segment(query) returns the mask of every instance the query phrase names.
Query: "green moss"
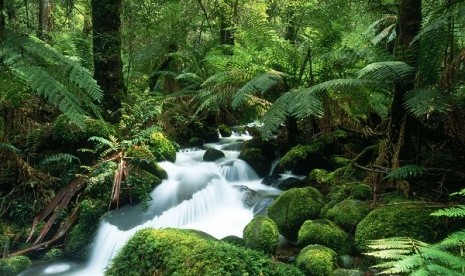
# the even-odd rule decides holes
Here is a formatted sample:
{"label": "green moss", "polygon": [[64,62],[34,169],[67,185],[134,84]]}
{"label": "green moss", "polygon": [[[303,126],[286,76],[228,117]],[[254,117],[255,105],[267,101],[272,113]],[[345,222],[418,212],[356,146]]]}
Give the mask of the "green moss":
{"label": "green moss", "polygon": [[247,247],[265,252],[266,253],[272,254],[275,252],[277,245],[279,241],[279,233],[278,228],[275,222],[269,218],[264,216],[257,216],[251,220],[243,230],[243,238]]}
{"label": "green moss", "polygon": [[105,275],[113,276],[122,275],[131,275],[135,276],[142,275],[246,275],[303,275],[296,267],[275,262],[261,252],[232,245],[225,242],[202,238],[186,230],[172,229],[157,230],[153,229],[146,229],[137,232],[123,248],[106,271]]}
{"label": "green moss", "polygon": [[365,274],[365,273],[359,270],[351,269],[342,269],[341,268],[334,270],[331,274],[331,276],[364,276]]}
{"label": "green moss", "polygon": [[305,175],[309,173],[312,169],[317,168],[324,168],[329,167],[321,151],[322,143],[315,142],[309,145],[299,145],[293,148],[289,151],[282,157],[280,161],[280,165],[286,170],[291,170],[293,173]]}
{"label": "green moss", "polygon": [[297,238],[297,233],[301,226],[306,220],[318,218],[320,212],[323,205],[322,195],[319,191],[312,187],[308,187],[304,188],[294,188],[287,191],[283,192],[269,208],[268,211],[269,217],[275,221],[279,229],[281,234],[288,238],[293,239]]}
{"label": "green moss", "polygon": [[347,158],[339,156],[331,156],[331,158],[330,159],[333,165],[338,168],[341,167],[343,167],[347,165],[351,162],[351,160]]}
{"label": "green moss", "polygon": [[57,248],[53,248],[49,250],[48,250],[44,256],[43,259],[46,260],[52,260],[61,257],[63,255],[61,250]]}
{"label": "green moss", "polygon": [[70,232],[64,248],[64,255],[79,259],[86,259],[88,256],[88,248],[91,243],[98,228],[100,218],[107,210],[107,203],[99,200],[95,200],[85,199],[79,203],[79,211],[78,224],[76,224]]}
{"label": "green moss", "polygon": [[90,119],[86,120],[82,125],[78,125],[69,119],[68,115],[59,115],[55,120],[52,127],[52,134],[54,139],[58,140],[62,140],[63,142],[70,143],[85,142],[89,138],[93,136],[103,137],[107,137],[110,135],[114,135],[115,131],[112,125],[102,120],[98,120]]}
{"label": "green moss", "polygon": [[357,226],[355,234],[355,240],[357,248],[361,252],[366,251],[365,243],[368,240],[392,237],[409,237],[427,242],[433,242],[443,237],[447,228],[444,219],[430,216],[430,213],[438,209],[435,207],[426,205],[428,204],[413,202],[401,202],[380,207],[370,212]]}
{"label": "green moss", "polygon": [[335,262],[336,252],[324,246],[318,245],[309,245],[302,250],[297,257],[296,262],[297,267],[301,269],[307,276],[328,276],[333,270],[335,266]]}
{"label": "green moss", "polygon": [[308,177],[308,181],[313,183],[322,184],[326,185],[328,181],[328,171],[327,171],[323,169],[314,169],[309,173]]}
{"label": "green moss", "polygon": [[351,248],[348,234],[341,229],[334,223],[332,221],[319,219],[317,220],[308,220],[304,222],[298,233],[298,244],[303,247],[308,245],[315,244],[319,244],[327,247],[332,249],[339,254],[346,254],[350,253],[350,248]]}
{"label": "green moss", "polygon": [[358,200],[346,199],[336,204],[331,208],[327,212],[324,217],[333,221],[345,230],[349,232],[353,232],[356,226],[361,220],[367,216],[370,211],[369,203]]}
{"label": "green moss", "polygon": [[360,183],[355,185],[351,188],[350,195],[350,197],[353,199],[363,200],[367,200],[371,199],[372,195],[372,190],[370,186],[364,183]]}
{"label": "green moss", "polygon": [[191,138],[188,142],[188,146],[191,147],[196,147],[201,148],[205,144],[205,140],[201,138],[195,137]]}
{"label": "green moss", "polygon": [[165,137],[163,133],[159,132],[153,132],[150,137],[151,139],[149,145],[150,150],[153,154],[154,155],[156,160],[159,161],[165,161],[165,160],[173,162],[176,160],[176,147]]}
{"label": "green moss", "polygon": [[247,162],[255,171],[258,175],[262,177],[267,176],[271,168],[271,162],[272,160],[266,158],[262,153],[260,149],[256,148],[247,148],[241,152],[238,158]]}
{"label": "green moss", "polygon": [[223,124],[222,124],[220,125],[219,125],[218,129],[222,137],[230,137],[232,134],[232,130],[227,126]]}
{"label": "green moss", "polygon": [[212,148],[208,148],[203,156],[203,160],[208,162],[209,161],[215,161],[226,156],[225,155],[221,150],[219,150]]}
{"label": "green moss", "polygon": [[29,267],[32,263],[28,257],[24,256],[16,256],[10,258],[0,259],[0,275],[5,276],[15,276]]}

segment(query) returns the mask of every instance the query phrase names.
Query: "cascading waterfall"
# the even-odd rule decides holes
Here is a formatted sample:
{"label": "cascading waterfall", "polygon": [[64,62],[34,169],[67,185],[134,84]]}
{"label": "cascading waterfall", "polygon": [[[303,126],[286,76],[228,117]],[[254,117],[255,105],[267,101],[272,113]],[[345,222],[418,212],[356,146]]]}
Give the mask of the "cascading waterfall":
{"label": "cascading waterfall", "polygon": [[93,243],[91,256],[87,264],[81,267],[67,263],[57,263],[25,272],[20,275],[103,275],[105,268],[129,239],[139,230],[147,227],[158,228],[174,227],[199,230],[209,234],[219,239],[232,235],[241,237],[243,229],[254,216],[254,205],[258,204],[261,198],[279,195],[279,190],[262,184],[260,179],[247,163],[237,158],[238,154],[237,148],[238,140],[243,140],[251,137],[238,136],[234,139],[230,138],[222,138],[220,143],[205,146],[224,150],[226,157],[216,162],[202,162],[203,150],[197,150],[178,152],[176,163],[163,162],[159,164],[167,171],[168,177],[151,193],[153,200],[149,204],[148,210],[144,213],[139,206],[127,206],[112,212],[102,220],[96,236]]}

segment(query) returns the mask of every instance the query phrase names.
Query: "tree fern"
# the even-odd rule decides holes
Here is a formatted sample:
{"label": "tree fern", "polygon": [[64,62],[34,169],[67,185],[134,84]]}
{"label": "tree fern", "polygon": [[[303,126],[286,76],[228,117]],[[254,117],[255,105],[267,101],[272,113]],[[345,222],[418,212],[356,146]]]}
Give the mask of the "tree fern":
{"label": "tree fern", "polygon": [[409,177],[414,177],[419,176],[426,172],[427,170],[423,167],[416,165],[407,165],[400,167],[389,172],[385,177],[386,178],[399,179],[405,179]]}
{"label": "tree fern", "polygon": [[68,114],[70,118],[74,119],[85,116],[93,116],[100,117],[100,111],[96,104],[103,97],[103,93],[89,71],[74,61],[62,55],[57,51],[51,47],[36,39],[25,36],[17,36],[13,34],[9,34],[7,38],[2,44],[0,51],[0,56],[4,65],[8,67],[12,73],[18,77],[26,84],[43,96],[51,103],[55,105],[64,113]]}
{"label": "tree fern", "polygon": [[262,95],[272,88],[280,83],[283,83],[283,79],[284,75],[280,72],[272,70],[268,72],[261,74],[255,77],[244,85],[242,88],[237,91],[233,97],[232,106],[234,108],[238,108],[249,95],[255,95],[257,94]]}
{"label": "tree fern", "polygon": [[396,61],[384,61],[382,62],[378,62],[372,63],[359,70],[358,74],[358,78],[367,79],[384,82],[403,82],[409,80],[412,76],[414,72],[414,68],[404,62]]}

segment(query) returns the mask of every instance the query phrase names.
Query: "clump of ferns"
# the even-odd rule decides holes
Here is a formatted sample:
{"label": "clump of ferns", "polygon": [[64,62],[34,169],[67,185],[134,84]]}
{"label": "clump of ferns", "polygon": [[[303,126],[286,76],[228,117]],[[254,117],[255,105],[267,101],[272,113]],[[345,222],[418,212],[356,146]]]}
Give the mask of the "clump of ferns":
{"label": "clump of ferns", "polygon": [[[380,274],[411,275],[465,275],[465,227],[448,236],[440,242],[432,244],[427,243],[406,237],[395,237],[370,241],[367,246],[372,251],[364,254],[381,259],[383,261],[373,267],[381,270]],[[458,205],[436,211],[431,214],[433,216],[441,216],[449,218],[465,219],[465,205]],[[465,188],[453,195],[465,196]]]}

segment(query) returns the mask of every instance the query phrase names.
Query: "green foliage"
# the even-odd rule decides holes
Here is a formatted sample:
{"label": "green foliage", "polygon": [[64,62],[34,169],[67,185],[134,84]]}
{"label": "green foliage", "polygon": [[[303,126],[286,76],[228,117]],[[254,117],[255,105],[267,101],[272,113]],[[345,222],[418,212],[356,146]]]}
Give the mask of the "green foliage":
{"label": "green foliage", "polygon": [[257,250],[262,251],[268,254],[274,254],[279,241],[279,233],[278,228],[275,222],[269,218],[264,216],[257,216],[250,221],[246,226],[243,231],[243,238],[246,246],[253,249]]}
{"label": "green foliage", "polygon": [[404,105],[406,109],[414,116],[418,118],[431,115],[432,113],[443,114],[447,113],[450,107],[448,103],[448,98],[438,89],[416,89],[412,90],[405,94],[404,99]]}
{"label": "green foliage", "polygon": [[317,141],[307,145],[298,145],[294,147],[285,154],[280,160],[280,165],[286,170],[292,170],[293,173],[298,174],[305,174],[309,173],[312,169],[317,168],[328,168],[328,163],[324,157],[323,152],[326,146],[324,142]]}
{"label": "green foliage", "polygon": [[301,226],[307,219],[317,219],[323,205],[323,197],[319,191],[312,187],[308,187],[306,188],[294,188],[287,191],[283,192],[269,208],[268,210],[268,214],[271,219],[275,221],[278,226],[280,233],[286,237],[291,239],[295,239]]}
{"label": "green foliage", "polygon": [[48,156],[42,160],[41,159],[41,164],[44,165],[46,165],[56,163],[63,165],[63,163],[67,164],[71,164],[75,162],[76,162],[80,163],[80,159],[75,156],[71,154],[65,153],[59,153],[55,154]]}
{"label": "green foliage", "polygon": [[150,134],[150,139],[148,143],[149,147],[149,148],[155,157],[157,161],[162,161],[166,160],[169,161],[174,162],[176,158],[176,149],[174,145],[166,138],[162,132],[154,132]]}
{"label": "green foliage", "polygon": [[370,211],[369,203],[360,201],[361,200],[346,199],[336,204],[331,208],[327,211],[324,217],[333,221],[345,230],[349,232],[353,232],[358,223],[367,216]]}
{"label": "green foliage", "polygon": [[419,176],[426,172],[426,169],[423,167],[415,165],[406,165],[401,167],[400,167],[389,172],[385,177],[386,178],[399,179],[406,179],[406,178]]}
{"label": "green foliage", "polygon": [[369,200],[372,196],[372,188],[368,185],[364,183],[359,183],[352,188],[350,192],[350,198],[358,200]]}
{"label": "green foliage", "polygon": [[93,115],[100,118],[100,111],[95,103],[102,99],[103,93],[89,71],[70,59],[64,56],[50,46],[39,40],[26,36],[17,36],[10,33],[7,38],[2,44],[2,49],[0,53],[3,63],[13,74],[34,90],[40,95],[45,97],[51,103],[55,105],[64,113],[76,122],[82,121],[85,116]]}
{"label": "green foliage", "polygon": [[226,125],[223,124],[219,125],[218,129],[222,137],[230,137],[232,134],[232,130]]}
{"label": "green foliage", "polygon": [[276,262],[260,252],[202,237],[196,233],[188,230],[168,229],[158,230],[146,229],[137,232],[123,248],[106,271],[105,275],[205,275],[303,275],[300,271],[294,267]]}
{"label": "green foliage", "polygon": [[308,220],[304,222],[300,229],[298,233],[298,242],[299,246],[304,247],[313,244],[317,244],[325,246],[335,251],[340,255],[349,254],[351,250],[351,247],[348,234],[331,221],[327,220],[318,219],[316,220]]}
{"label": "green foliage", "polygon": [[4,276],[15,276],[29,267],[32,263],[30,259],[25,256],[16,256],[14,257],[0,259],[0,274]]}
{"label": "green foliage", "polygon": [[296,262],[296,266],[302,270],[306,275],[311,276],[329,276],[333,270],[335,266],[335,261],[336,253],[331,249],[324,246],[318,245],[309,245],[302,249],[302,250],[297,257]]}

